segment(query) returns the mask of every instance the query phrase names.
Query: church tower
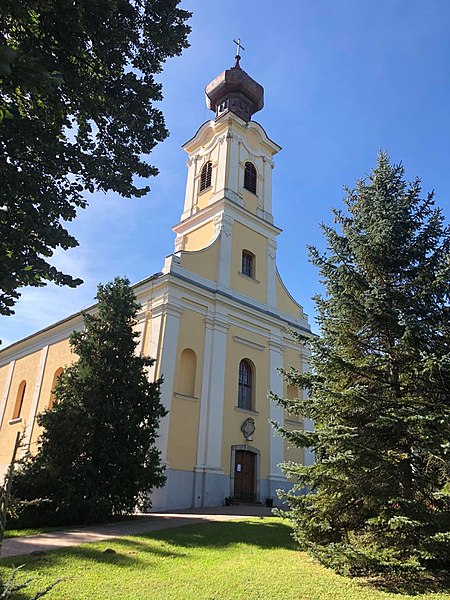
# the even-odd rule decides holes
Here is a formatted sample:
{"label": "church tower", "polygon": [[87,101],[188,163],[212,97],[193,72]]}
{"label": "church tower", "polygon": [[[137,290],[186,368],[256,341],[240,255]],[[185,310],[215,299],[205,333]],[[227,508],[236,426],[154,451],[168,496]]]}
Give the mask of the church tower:
{"label": "church tower", "polygon": [[[278,465],[286,460],[311,460],[299,451],[288,450],[280,437],[274,437],[269,420],[274,420],[296,428],[310,425],[288,415],[267,399],[268,389],[280,395],[297,395],[298,390],[287,389],[277,369],[292,366],[306,370],[308,361],[305,350],[298,347],[289,330],[310,334],[309,324],[301,306],[287,293],[276,268],[276,238],[282,232],[274,223],[272,211],[272,176],[275,156],[281,149],[251,117],[264,106],[264,89],[240,67],[240,57],[236,56],[234,66],[224,71],[206,87],[206,104],[215,114],[215,118],[203,124],[183,148],[188,153],[186,194],[180,222],[173,227],[176,236],[174,254],[166,259],[164,274],[177,281],[177,302],[184,307],[179,319],[175,356],[173,389],[166,388],[166,407],[171,411],[161,449],[167,462],[169,477],[179,480],[176,465],[182,455],[185,462],[190,451],[193,464],[192,505],[199,506],[220,504],[227,495],[245,501],[264,501],[264,497],[276,497],[275,489],[289,487]],[[169,480],[160,503],[166,506],[172,496],[174,483]],[[195,381],[183,388],[194,366],[196,372]],[[191,389],[191,403],[187,402],[183,390]],[[191,442],[187,442],[185,432],[192,427]],[[189,505],[186,497],[180,504]],[[161,373],[168,373],[161,364]],[[196,447],[195,459],[191,452]]]}
{"label": "church tower", "polygon": [[[168,413],[160,422],[158,445],[168,478],[165,487],[152,493],[153,510],[222,505],[226,496],[248,502],[263,502],[268,497],[276,498],[276,489],[290,487],[279,466],[283,461],[311,462],[308,452],[289,449],[281,437],[274,437],[270,421],[282,422],[287,429],[311,428],[311,423],[288,414],[267,399],[268,389],[281,396],[296,397],[301,391],[284,384],[278,369],[308,369],[307,350],[297,344],[292,332],[311,335],[306,315],[284,286],[276,268],[276,240],[281,231],[274,223],[272,211],[272,174],[279,147],[251,117],[263,108],[264,89],[241,68],[239,55],[233,67],[224,71],[206,87],[206,103],[216,117],[204,123],[184,147],[188,156],[186,192],[180,220],[173,228],[176,235],[174,253],[166,258],[163,270],[132,286],[141,308],[136,329],[140,339],[138,351],[155,359],[148,377],[163,377],[161,399]],[[37,451],[40,429],[36,415],[53,404],[52,389],[62,370],[75,359],[68,342],[71,331],[83,329],[82,313],[76,313],[0,351],[0,480],[5,473],[19,432],[24,431],[24,450]],[[95,315],[95,305],[88,310]]]}

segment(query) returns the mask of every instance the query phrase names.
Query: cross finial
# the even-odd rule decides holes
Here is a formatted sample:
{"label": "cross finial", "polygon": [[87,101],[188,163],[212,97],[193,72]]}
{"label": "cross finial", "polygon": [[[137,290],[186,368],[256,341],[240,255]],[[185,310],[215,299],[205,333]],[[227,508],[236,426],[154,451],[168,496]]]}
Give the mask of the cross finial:
{"label": "cross finial", "polygon": [[245,48],[241,45],[241,41],[239,37],[237,40],[233,39],[233,41],[236,45],[236,58],[240,57],[240,49],[245,50]]}

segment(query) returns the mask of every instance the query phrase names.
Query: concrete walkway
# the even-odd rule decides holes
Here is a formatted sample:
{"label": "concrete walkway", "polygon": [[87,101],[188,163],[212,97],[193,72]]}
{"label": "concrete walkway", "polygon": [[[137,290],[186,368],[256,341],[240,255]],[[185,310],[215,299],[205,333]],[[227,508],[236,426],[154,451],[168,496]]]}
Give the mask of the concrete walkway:
{"label": "concrete walkway", "polygon": [[130,535],[137,535],[174,527],[211,521],[225,521],[236,520],[248,517],[271,516],[271,509],[258,506],[237,505],[228,507],[223,506],[211,508],[191,509],[175,512],[153,513],[141,516],[133,520],[101,525],[57,531],[35,535],[3,539],[1,558],[30,554],[34,552],[44,552],[86,543],[117,538]]}

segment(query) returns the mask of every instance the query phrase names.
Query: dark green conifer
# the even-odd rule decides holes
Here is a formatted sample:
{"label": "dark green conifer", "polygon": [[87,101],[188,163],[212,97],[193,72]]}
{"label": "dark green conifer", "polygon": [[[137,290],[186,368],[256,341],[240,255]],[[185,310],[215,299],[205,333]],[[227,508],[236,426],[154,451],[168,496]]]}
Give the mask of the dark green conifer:
{"label": "dark green conifer", "polygon": [[450,496],[448,492],[450,443],[450,231],[440,210],[434,206],[433,193],[422,199],[420,182],[405,183],[403,167],[391,165],[386,154],[380,152],[376,169],[347,194],[345,212],[333,211],[338,228],[323,226],[328,248],[325,254],[311,248],[312,262],[318,266],[326,294],[316,298],[320,337],[312,341],[311,375],[291,371],[284,374],[289,383],[309,391],[302,400],[277,400],[289,411],[315,420],[315,432],[281,432],[291,445],[314,448],[316,461],[312,466],[286,465],[284,470],[298,482],[285,497],[291,505],[297,540],[325,564],[345,573],[358,573],[449,568],[450,546]]}
{"label": "dark green conifer", "polygon": [[55,402],[51,410],[46,411],[38,417],[39,424],[44,428],[37,456],[29,458],[23,470],[15,480],[15,493],[26,499],[46,497],[52,500],[58,512],[54,517],[61,522],[81,522],[101,520],[129,513],[137,506],[147,506],[150,489],[163,486],[165,480],[159,454],[155,446],[159,421],[166,413],[160,401],[160,381],[149,382],[147,370],[152,363],[150,359],[136,354],[137,335],[133,330],[139,308],[127,279],[116,278],[113,283],[99,285],[97,295],[98,305],[95,315],[84,313],[84,330],[71,334],[70,345],[79,358],[59,377],[55,390]]}

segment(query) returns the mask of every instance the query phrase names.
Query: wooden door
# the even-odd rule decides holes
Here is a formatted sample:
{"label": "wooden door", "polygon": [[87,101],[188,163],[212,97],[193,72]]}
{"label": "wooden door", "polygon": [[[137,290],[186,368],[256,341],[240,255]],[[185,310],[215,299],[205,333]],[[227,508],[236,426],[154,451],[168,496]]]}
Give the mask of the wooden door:
{"label": "wooden door", "polygon": [[234,491],[235,498],[241,501],[248,502],[254,502],[256,499],[255,488],[256,478],[255,474],[256,462],[256,455],[251,452],[243,450],[237,450],[235,454]]}

